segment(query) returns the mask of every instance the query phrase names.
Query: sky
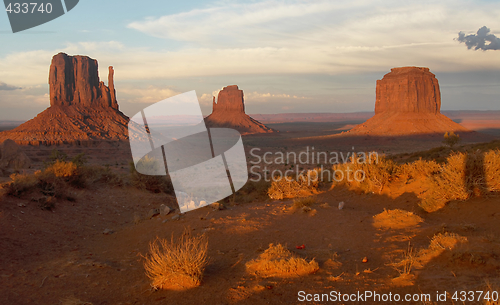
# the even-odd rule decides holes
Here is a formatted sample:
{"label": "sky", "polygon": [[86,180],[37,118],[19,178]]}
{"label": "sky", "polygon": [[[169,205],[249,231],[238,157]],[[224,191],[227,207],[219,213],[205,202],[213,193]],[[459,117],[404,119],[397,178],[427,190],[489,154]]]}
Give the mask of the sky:
{"label": "sky", "polygon": [[341,1],[179,1],[81,0],[77,6],[59,18],[31,29],[12,34],[7,13],[0,13],[0,120],[28,120],[49,106],[48,72],[52,56],[60,52],[72,55],[85,55],[98,60],[101,80],[107,82],[107,66],[113,65],[115,72],[115,87],[120,108],[126,115],[131,116],[151,104],[180,93],[195,90],[205,115],[211,113],[212,98],[222,87],[235,84],[244,91],[246,113],[341,112],[374,111],[376,79],[380,79],[394,67],[407,66],[427,66],[440,82],[443,110],[500,110],[500,5],[500,1],[468,1],[462,0],[424,1],[394,0],[372,1],[361,0]]}

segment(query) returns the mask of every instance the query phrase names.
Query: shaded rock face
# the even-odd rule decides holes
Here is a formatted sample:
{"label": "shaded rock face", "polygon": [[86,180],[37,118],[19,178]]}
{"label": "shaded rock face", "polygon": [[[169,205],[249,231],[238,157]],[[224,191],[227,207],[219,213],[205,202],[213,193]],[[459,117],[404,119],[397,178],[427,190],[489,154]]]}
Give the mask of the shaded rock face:
{"label": "shaded rock face", "polygon": [[204,119],[207,127],[219,127],[232,128],[237,130],[242,134],[270,133],[275,131],[247,115],[245,112],[243,91],[239,89],[237,85],[233,85],[222,88],[218,95],[217,104],[215,101],[215,96],[213,102],[213,113]]}
{"label": "shaded rock face", "polygon": [[441,100],[439,85],[435,75],[429,71],[429,68],[413,67],[403,67],[401,68],[393,68],[390,73],[384,75],[383,80],[377,80],[375,112],[376,114],[388,112],[395,113],[430,113],[435,114],[440,112]]}
{"label": "shaded rock face", "polygon": [[97,141],[128,141],[128,126],[129,118],[119,111],[114,84],[114,68],[109,67],[108,81],[109,87],[100,82],[98,76],[98,65],[97,61],[86,56],[69,56],[63,53],[59,53],[52,58],[49,74],[50,107],[45,110],[32,119],[12,130],[0,132],[0,142],[10,138],[19,144],[40,145],[48,145],[73,143],[82,144]]}
{"label": "shaded rock face", "polygon": [[104,83],[99,81],[97,60],[91,58],[87,56],[69,56],[64,53],[59,53],[52,58],[49,75],[50,101],[50,106],[59,106],[80,105],[84,107],[109,107],[118,109],[114,87],[113,78],[114,72],[112,67],[109,67],[108,87]]}
{"label": "shaded rock face", "polygon": [[375,116],[343,134],[352,135],[391,136],[424,135],[432,135],[442,138],[445,132],[457,132],[461,135],[467,135],[478,134],[467,129],[440,113],[441,102],[440,91],[438,81],[434,74],[430,72],[429,68],[417,67],[394,68],[380,80],[377,80],[376,93]]}

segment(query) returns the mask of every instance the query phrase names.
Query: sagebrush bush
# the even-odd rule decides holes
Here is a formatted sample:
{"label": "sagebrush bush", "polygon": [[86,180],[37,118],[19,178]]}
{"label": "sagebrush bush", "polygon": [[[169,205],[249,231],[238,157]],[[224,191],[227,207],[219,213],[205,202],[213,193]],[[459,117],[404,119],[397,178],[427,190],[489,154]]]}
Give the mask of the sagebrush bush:
{"label": "sagebrush bush", "polygon": [[275,177],[272,182],[267,192],[268,195],[271,199],[280,200],[287,198],[305,197],[314,194],[319,185],[319,181],[320,169],[315,169],[313,170],[309,170],[306,174],[302,174],[295,178],[295,179],[289,176]]}
{"label": "sagebrush bush", "polygon": [[316,272],[319,268],[318,264],[314,259],[309,262],[302,258],[297,257],[293,254],[281,244],[273,245],[275,244],[270,244],[268,249],[267,249],[257,258],[246,263],[247,272],[263,277],[290,277],[306,275]]}
{"label": "sagebrush bush", "polygon": [[407,181],[413,179],[424,179],[437,173],[439,173],[440,169],[440,165],[433,160],[429,161],[425,161],[421,159],[415,161],[411,163],[406,163],[398,166],[397,173],[398,177],[404,181]]}
{"label": "sagebrush bush", "polygon": [[7,187],[7,194],[10,195],[14,196],[18,196],[27,191],[34,188],[37,184],[38,180],[36,176],[32,174],[13,174],[9,177],[13,180],[12,181]]}
{"label": "sagebrush bush", "polygon": [[150,278],[152,287],[156,289],[170,289],[174,290],[192,288],[200,285],[204,270],[208,262],[207,250],[208,246],[208,242],[205,236],[192,237],[187,231],[176,241],[172,236],[170,241],[163,239],[157,239],[149,244],[149,255],[145,258],[144,267],[146,271],[146,275]]}
{"label": "sagebrush bush", "polygon": [[[361,189],[366,192],[375,192],[380,193],[385,186],[393,179],[398,168],[395,162],[386,158],[383,156],[376,156],[366,153],[369,157],[361,162],[358,156],[355,154],[350,158],[348,162],[334,165],[332,169],[336,174],[335,182],[339,184],[346,184]],[[337,173],[342,173],[342,177],[338,177]],[[361,173],[364,175],[360,177],[356,173]],[[350,178],[349,176],[345,173],[350,173]]]}

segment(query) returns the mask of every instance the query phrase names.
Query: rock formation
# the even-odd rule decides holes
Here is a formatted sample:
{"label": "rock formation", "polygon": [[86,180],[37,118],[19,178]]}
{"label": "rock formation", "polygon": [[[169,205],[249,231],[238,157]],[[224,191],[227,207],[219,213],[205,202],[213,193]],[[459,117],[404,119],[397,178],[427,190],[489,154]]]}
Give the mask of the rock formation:
{"label": "rock formation", "polygon": [[429,72],[429,68],[413,67],[404,67],[400,68],[393,68],[390,73],[386,74],[382,80],[377,80],[375,114],[386,112],[399,113],[428,113],[435,114],[440,113],[441,101],[440,91],[438,81],[433,73]]}
{"label": "rock formation", "polygon": [[217,102],[217,104],[213,98],[213,110],[212,114],[205,118],[205,120],[207,127],[222,127],[233,128],[237,130],[242,134],[270,133],[275,131],[247,115],[245,112],[243,91],[239,89],[237,85],[233,85],[225,87],[219,92]]}
{"label": "rock formation", "polygon": [[127,127],[129,118],[119,111],[113,80],[114,74],[113,68],[109,66],[108,87],[98,79],[98,65],[97,61],[86,56],[69,56],[63,52],[52,57],[49,75],[50,107],[32,119],[12,130],[0,132],[0,143],[6,139],[13,139],[17,144],[46,145],[91,141],[108,140],[116,141],[128,139]]}
{"label": "rock formation", "polygon": [[114,90],[113,77],[114,72],[112,67],[109,67],[108,87],[104,83],[99,81],[97,60],[84,56],[69,56],[64,53],[59,53],[52,58],[49,75],[50,101],[50,106],[60,106],[79,105],[85,107],[97,107],[118,109],[117,103]]}
{"label": "rock formation", "polygon": [[377,80],[376,93],[375,115],[364,123],[353,128],[346,134],[353,135],[398,136],[421,134],[434,134],[442,137],[444,133],[452,131],[460,134],[472,132],[440,113],[441,99],[438,81],[428,68],[416,67],[391,68],[391,72],[385,75],[382,80]]}

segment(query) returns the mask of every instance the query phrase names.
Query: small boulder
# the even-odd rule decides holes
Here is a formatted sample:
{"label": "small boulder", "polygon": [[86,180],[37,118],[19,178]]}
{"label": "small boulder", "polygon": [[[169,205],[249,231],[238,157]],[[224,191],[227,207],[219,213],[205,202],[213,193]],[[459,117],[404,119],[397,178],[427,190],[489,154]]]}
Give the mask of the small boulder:
{"label": "small boulder", "polygon": [[148,212],[147,217],[150,219],[154,217],[159,215],[160,214],[160,210],[158,209],[152,209]]}
{"label": "small boulder", "polygon": [[214,210],[222,210],[226,209],[225,205],[222,203],[216,202],[211,205]]}
{"label": "small boulder", "polygon": [[161,204],[160,207],[160,215],[163,216],[167,215],[173,210],[170,207],[165,205],[166,204]]}
{"label": "small boulder", "polygon": [[110,229],[105,229],[103,232],[104,235],[109,235],[114,233],[114,231]]}

